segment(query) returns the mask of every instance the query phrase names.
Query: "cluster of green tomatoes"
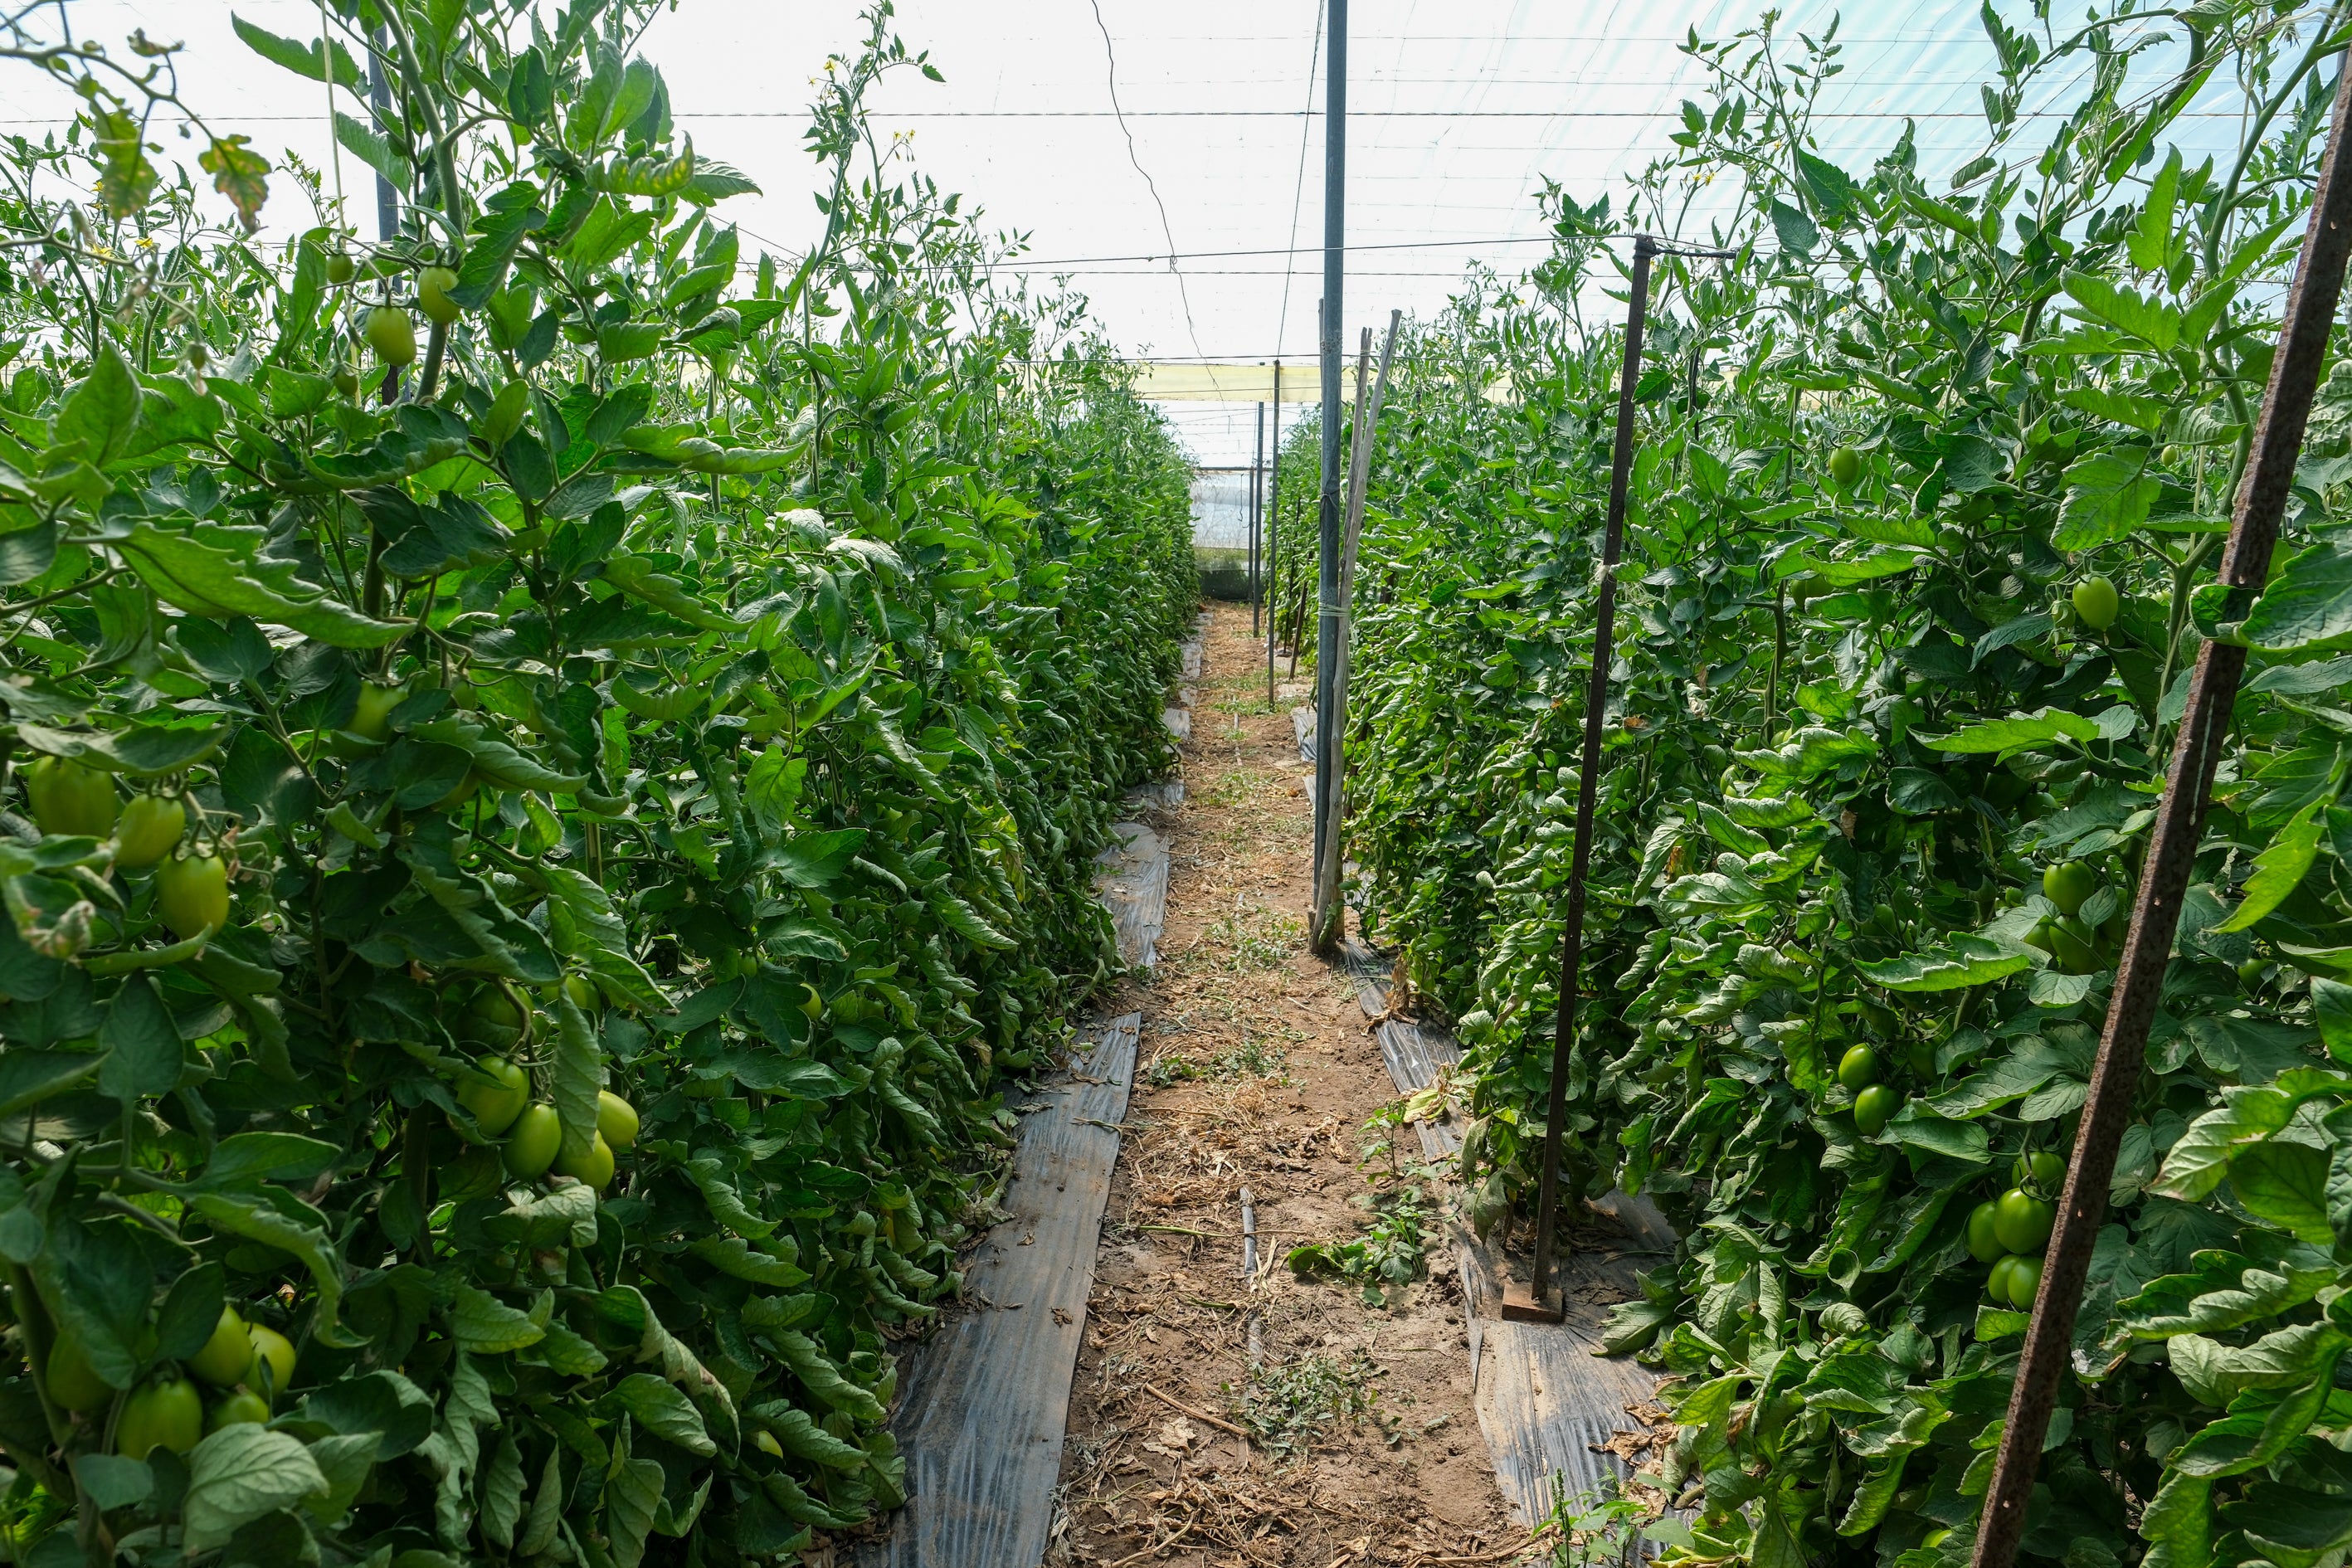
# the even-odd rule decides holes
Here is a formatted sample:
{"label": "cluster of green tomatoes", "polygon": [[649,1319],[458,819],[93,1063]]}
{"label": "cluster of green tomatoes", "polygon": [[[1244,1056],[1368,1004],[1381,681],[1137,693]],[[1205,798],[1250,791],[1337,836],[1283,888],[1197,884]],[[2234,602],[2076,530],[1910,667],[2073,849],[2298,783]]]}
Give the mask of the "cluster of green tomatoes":
{"label": "cluster of green tomatoes", "polygon": [[2127,928],[2128,910],[2121,898],[2102,924],[2095,928],[2080,918],[2080,911],[2102,886],[2096,868],[2084,860],[2072,860],[2051,865],[2042,873],[2042,895],[2057,910],[2056,916],[2042,919],[2021,940],[2048,955],[2060,973],[2088,974],[2111,966]]}
{"label": "cluster of green tomatoes", "polygon": [[2051,1199],[2062,1191],[2065,1174],[2065,1163],[2053,1152],[2018,1155],[2011,1167],[2011,1186],[1997,1198],[1979,1203],[1968,1217],[1967,1240],[1971,1258],[1991,1266],[1986,1288],[1994,1303],[2028,1310],[2034,1301],[2043,1272],[2045,1248],[2054,1225],[2055,1210]]}
{"label": "cluster of green tomatoes", "polygon": [[[418,345],[415,321],[408,309],[383,297],[360,315],[360,333],[380,364],[389,369],[406,367],[417,358]],[[415,305],[430,323],[445,327],[455,321],[463,310],[451,295],[459,284],[457,273],[447,266],[430,265],[418,271],[415,283]],[[346,250],[336,249],[326,256],[326,274],[330,283],[341,288],[353,282],[362,272],[362,263]],[[387,258],[370,261],[366,268],[372,275],[388,279],[400,265]],[[346,366],[337,374],[339,387],[348,397],[358,388],[357,371]]]}
{"label": "cluster of green tomatoes", "polygon": [[1840,1083],[1854,1095],[1853,1110],[1857,1130],[1866,1137],[1876,1137],[1903,1106],[1906,1097],[1897,1089],[1880,1081],[1881,1068],[1876,1048],[1867,1043],[1852,1046],[1841,1058],[1837,1074]]}
{"label": "cluster of green tomatoes", "polygon": [[152,872],[154,913],[180,938],[189,941],[224,927],[228,921],[230,868],[217,843],[201,829],[192,837],[184,794],[143,790],[123,803],[111,774],[68,757],[43,756],[26,772],[26,789],[33,821],[45,835],[92,837],[111,844],[113,868],[127,874]]}
{"label": "cluster of green tomatoes", "polygon": [[[536,1180],[552,1172],[600,1191],[609,1185],[616,1170],[616,1153],[633,1148],[640,1128],[639,1113],[626,1099],[608,1089],[599,1091],[597,1131],[587,1152],[573,1159],[562,1153],[561,1117],[552,1105],[534,1096],[531,1073],[510,1054],[528,1046],[532,1014],[506,986],[492,983],[475,994],[461,1022],[461,1031],[472,1043],[489,1048],[461,1071],[456,1096],[485,1136],[500,1141],[499,1158],[508,1173],[519,1180]],[[593,985],[575,975],[562,982],[567,995],[582,1011],[593,1013],[597,999]]]}
{"label": "cluster of green tomatoes", "polygon": [[[114,1426],[115,1450],[126,1458],[143,1459],[157,1447],[185,1454],[206,1434],[236,1424],[264,1424],[271,1419],[273,1399],[287,1387],[295,1369],[296,1349],[286,1336],[265,1324],[247,1322],[233,1307],[224,1306],[214,1333],[184,1366],[142,1384],[126,1396]],[[58,1333],[45,1365],[45,1380],[51,1402],[84,1419],[99,1420],[116,1393],[97,1374],[68,1331]],[[208,1409],[199,1382],[217,1391]]]}

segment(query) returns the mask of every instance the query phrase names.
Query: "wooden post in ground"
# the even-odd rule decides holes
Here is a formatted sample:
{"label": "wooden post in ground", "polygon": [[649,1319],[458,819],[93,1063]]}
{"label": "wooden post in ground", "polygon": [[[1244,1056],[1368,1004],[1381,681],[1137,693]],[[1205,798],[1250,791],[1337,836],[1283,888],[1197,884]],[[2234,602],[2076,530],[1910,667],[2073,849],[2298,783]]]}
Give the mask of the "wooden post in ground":
{"label": "wooden post in ground", "polygon": [[1318,724],[1317,745],[1318,759],[1329,755],[1328,793],[1317,798],[1326,852],[1318,869],[1313,928],[1316,950],[1328,952],[1344,935],[1344,908],[1339,894],[1347,696],[1354,582],[1374,435],[1393,354],[1402,312],[1392,310],[1377,376],[1367,402],[1365,378],[1370,343],[1370,329],[1365,329],[1358,370],[1357,409],[1349,472],[1349,489],[1341,552],[1337,620],[1329,684],[1330,730],[1327,734]]}

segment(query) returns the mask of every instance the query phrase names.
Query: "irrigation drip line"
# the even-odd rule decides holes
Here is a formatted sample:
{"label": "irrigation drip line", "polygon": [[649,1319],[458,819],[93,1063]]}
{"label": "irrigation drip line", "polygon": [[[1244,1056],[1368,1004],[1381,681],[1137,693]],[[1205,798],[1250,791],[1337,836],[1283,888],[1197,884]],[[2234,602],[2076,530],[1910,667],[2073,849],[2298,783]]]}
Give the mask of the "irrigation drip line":
{"label": "irrigation drip line", "polygon": [[[1973,1568],[2011,1568],[2024,1531],[2036,1470],[2063,1378],[2071,1363],[2074,1332],[2124,1132],[2133,1119],[2147,1041],[2203,828],[2209,795],[2248,657],[2245,647],[2207,640],[2200,650],[2176,738],[2167,785],[2144,863],[2132,917],[1980,1521]],[[2299,268],[2293,286],[2219,577],[2239,615],[2264,584],[2315,396],[2352,245],[2352,172],[2340,161],[2352,109],[2352,69],[2340,71],[2326,148],[2319,173]]]}

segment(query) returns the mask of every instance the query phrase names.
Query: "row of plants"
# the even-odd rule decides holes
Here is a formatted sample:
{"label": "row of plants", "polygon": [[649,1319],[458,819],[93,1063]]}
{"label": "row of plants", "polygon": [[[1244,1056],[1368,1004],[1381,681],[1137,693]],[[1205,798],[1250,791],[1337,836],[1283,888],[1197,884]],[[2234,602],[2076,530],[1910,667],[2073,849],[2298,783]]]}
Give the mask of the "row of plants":
{"label": "row of plants", "polygon": [[[1004,1092],[1067,1041],[1071,1011],[1119,964],[1091,879],[1122,789],[1172,760],[1159,712],[1194,608],[1186,462],[1070,299],[996,281],[1003,248],[866,123],[863,96],[888,72],[923,70],[877,0],[860,47],[827,63],[809,124],[825,232],[804,257],[754,256],[719,211],[751,181],[695,153],[638,39],[659,8],[647,2],[332,0],[323,41],[236,26],[253,49],[331,95],[354,193],[383,180],[400,226],[364,240],[320,170],[281,169],[194,115],[187,63],[140,38],[121,57],[15,32],[13,56],[78,87],[88,108],[71,132],[0,151],[0,1276],[11,1368],[0,1381],[0,1553],[17,1563],[711,1563],[788,1560],[905,1500],[905,1468],[886,1428],[900,1342],[958,1289],[957,1244],[988,1215],[1015,1123]],[[184,112],[212,191],[159,163],[152,126]],[[282,247],[250,237],[265,202],[317,210]]]}
{"label": "row of plants", "polygon": [[[2340,804],[2352,752],[2352,552],[2339,538],[2352,473],[2352,359],[2329,367],[2270,584],[2250,605],[2212,587],[2345,55],[2340,7],[2222,4],[2009,23],[1989,5],[1988,145],[1961,169],[1924,170],[1908,127],[1866,168],[1821,155],[1812,114],[1841,46],[1764,26],[1687,49],[1713,86],[1622,205],[1549,192],[1554,251],[1521,279],[1473,275],[1447,313],[1408,332],[1379,431],[1358,601],[1348,837],[1365,926],[1465,1042],[1463,1174],[1481,1232],[1525,1223],[1538,1158],[1632,231],[1735,251],[1732,260],[1660,262],[1643,365],[1578,1022],[1562,1133],[1574,1189],[1647,1193],[1676,1225],[1679,1250],[1612,1320],[1607,1343],[1665,1372],[1678,1435],[1653,1480],[1688,1521],[1654,1527],[1678,1563],[1966,1563],[2150,826],[2200,639],[2235,640],[2252,655],[2030,1516],[2026,1554],[2074,1564],[2335,1563],[2352,1544],[2352,1399],[2340,1385],[2352,1334],[2352,808]],[[1312,513],[1285,515],[1277,558],[1310,560]],[[1311,452],[1290,447],[1282,493],[1312,494]]]}

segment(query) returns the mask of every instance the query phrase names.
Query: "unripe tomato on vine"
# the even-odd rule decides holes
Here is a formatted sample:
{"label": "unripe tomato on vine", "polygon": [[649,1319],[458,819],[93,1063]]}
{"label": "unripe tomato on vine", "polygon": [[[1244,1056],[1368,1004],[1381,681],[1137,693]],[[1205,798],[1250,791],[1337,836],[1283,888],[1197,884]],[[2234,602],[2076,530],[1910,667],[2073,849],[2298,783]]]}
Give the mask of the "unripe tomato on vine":
{"label": "unripe tomato on vine", "polygon": [[207,930],[217,931],[226,925],[230,910],[227,865],[214,846],[201,841],[161,863],[155,871],[156,910],[167,926],[184,940],[193,939]]}
{"label": "unripe tomato on vine", "polygon": [[120,804],[110,774],[66,757],[44,756],[31,765],[26,773],[26,790],[34,820],[44,834],[106,837],[113,833]]}
{"label": "unripe tomato on vine", "polygon": [[427,267],[419,276],[417,292],[419,308],[427,319],[437,325],[446,325],[456,321],[462,309],[449,295],[458,284],[457,273],[445,266]]}
{"label": "unripe tomato on vine", "polygon": [[116,868],[132,871],[144,870],[163,858],[179,844],[186,826],[186,811],[178,797],[144,793],[135,795],[122,812],[114,837]]}
{"label": "unripe tomato on vine", "polygon": [[388,366],[402,367],[413,363],[417,355],[415,323],[405,310],[384,303],[370,309],[363,328],[366,340],[380,362]]}

